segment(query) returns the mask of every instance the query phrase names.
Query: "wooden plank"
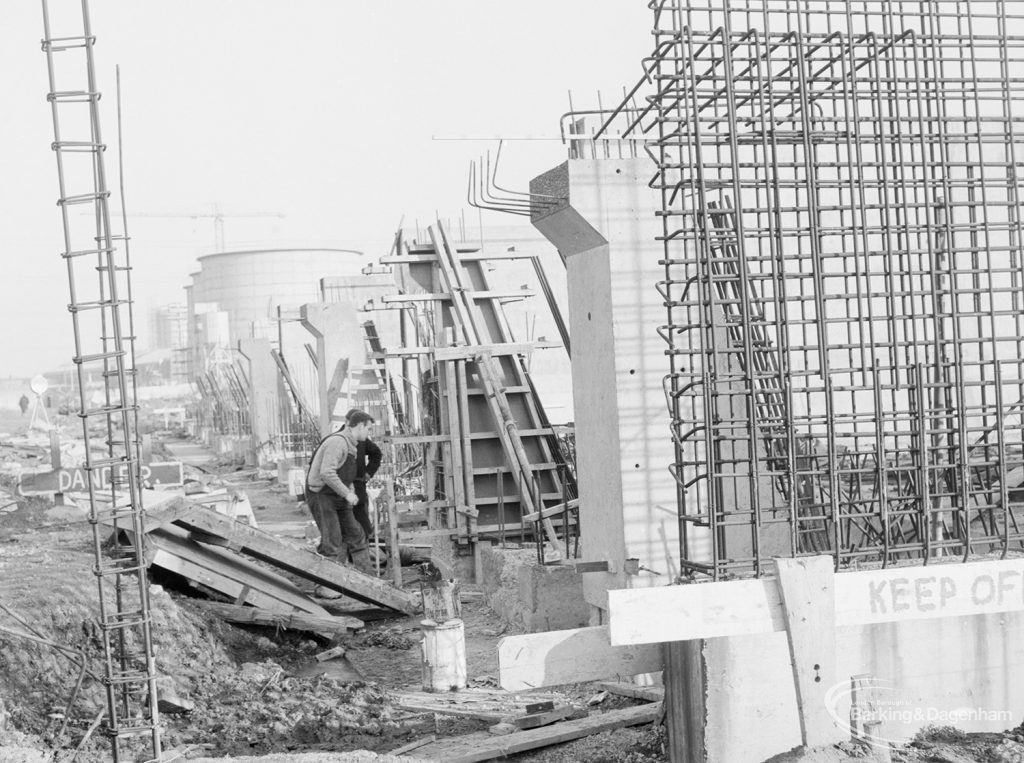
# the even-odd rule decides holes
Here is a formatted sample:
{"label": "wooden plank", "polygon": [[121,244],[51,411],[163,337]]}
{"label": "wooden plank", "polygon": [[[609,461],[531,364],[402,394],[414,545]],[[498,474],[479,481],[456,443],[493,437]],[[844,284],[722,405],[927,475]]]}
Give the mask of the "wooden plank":
{"label": "wooden plank", "polygon": [[498,647],[499,684],[504,690],[519,691],[542,687],[636,675],[661,670],[662,660],[660,645],[644,645],[637,647],[620,647],[611,645],[607,626],[592,627],[510,636],[500,639]]}
{"label": "wooden plank", "polygon": [[272,571],[230,551],[198,544],[189,539],[188,532],[179,527],[171,525],[150,533],[147,537],[148,544],[154,549],[154,553],[161,550],[186,561],[215,575],[238,584],[226,589],[218,588],[202,580],[196,581],[210,586],[233,598],[238,597],[245,585],[252,589],[246,601],[260,607],[258,592],[270,596],[272,600],[267,608],[280,609],[273,604],[273,599],[287,605],[288,610],[294,609],[319,615],[329,615],[327,611],[308,597],[290,581]]}
{"label": "wooden plank", "polygon": [[[142,515],[143,532],[148,533],[154,530],[171,524],[179,517],[184,515],[192,510],[192,504],[186,497],[176,494],[169,494],[166,498],[154,506],[143,510]],[[100,525],[113,529],[113,523],[109,521],[102,521]],[[119,523],[119,530],[125,530],[129,529],[122,519]]]}
{"label": "wooden plank", "polygon": [[663,686],[640,686],[630,682],[616,681],[602,681],[597,683],[597,688],[617,695],[650,702],[658,702],[664,699],[665,691]]}
{"label": "wooden plank", "polygon": [[393,586],[385,581],[331,561],[302,546],[224,516],[208,509],[199,509],[180,519],[179,523],[191,529],[201,530],[225,539],[235,544],[246,554],[311,581],[339,591],[353,598],[410,614],[416,611],[416,601],[412,595]]}
{"label": "wooden plank", "polygon": [[[529,436],[540,436],[545,437],[553,433],[552,428],[534,428],[532,429],[520,429],[519,434],[524,437]],[[494,432],[475,432],[471,435],[471,439],[498,439],[498,434]]]}
{"label": "wooden plank", "polygon": [[546,711],[534,712],[510,719],[511,723],[518,728],[523,730],[544,727],[560,721],[587,717],[588,713],[586,709],[566,705]]}
{"label": "wooden plank", "polygon": [[[500,466],[495,467],[492,466],[488,467],[484,467],[474,470],[475,474],[491,475],[498,471],[504,473],[508,473],[511,471],[508,467]],[[553,462],[534,462],[531,464],[533,471],[557,471],[558,465]],[[534,522],[539,515],[534,517]]]}
{"label": "wooden plank", "polygon": [[[380,296],[379,301],[383,304],[394,304],[429,301],[451,301],[456,298],[450,293],[440,293],[402,294]],[[511,289],[509,290],[467,291],[463,292],[465,298],[474,300],[481,299],[511,299],[532,297],[536,295],[536,291],[530,290]]]}
{"label": "wooden plank", "polygon": [[394,498],[393,485],[389,485],[387,494],[389,499],[388,516],[388,571],[390,572],[393,584],[397,587],[403,584],[403,576],[400,557],[400,537],[397,504]]}
{"label": "wooden plank", "polygon": [[[474,473],[472,450],[472,442],[468,436],[464,436],[462,440],[465,493],[467,516],[466,526],[468,534],[472,540],[472,549],[474,561],[474,581],[479,583],[483,581],[483,570],[482,547],[478,540],[477,524],[479,511],[476,507]],[[461,359],[456,362],[456,385],[460,418],[464,422],[467,433],[471,429],[468,396],[467,359]]]}
{"label": "wooden plank", "polygon": [[284,613],[263,608],[197,600],[196,604],[223,619],[232,622],[280,627],[286,629],[307,631],[323,634],[344,634],[362,629],[365,624],[355,617],[330,615],[325,616],[296,612]]}
{"label": "wooden plank", "polygon": [[663,706],[666,730],[668,759],[672,761],[706,761],[705,729],[706,711],[706,692],[703,656],[703,641],[677,641],[663,644],[665,699]]}
{"label": "wooden plank", "polygon": [[[566,507],[566,503],[560,503],[554,506],[547,507],[538,512],[527,514],[523,517],[523,521],[533,522],[541,517],[550,518],[562,514]],[[572,499],[567,502],[570,511],[579,507],[579,499]]]}
{"label": "wooden plank", "polygon": [[[835,575],[835,626],[840,627],[877,623],[1006,612],[1024,610],[1024,558],[988,561],[932,563],[926,566],[840,572]],[[782,632],[786,629],[781,596],[774,579],[766,578],[609,591],[610,637],[612,644],[639,644],[734,635]]]}
{"label": "wooden plank", "polygon": [[834,560],[829,555],[790,559],[776,558],[777,580],[782,599],[797,698],[797,705],[803,744],[807,747],[839,742],[843,735],[831,716],[827,695],[836,684]]}
{"label": "wooden plank", "polygon": [[437,737],[436,733],[419,740],[414,741],[390,751],[387,754],[391,756],[400,756],[411,751],[436,741]]}
{"label": "wooden plank", "polygon": [[[536,350],[561,348],[558,342],[541,341],[524,343],[482,343],[470,345],[460,345],[452,347],[439,347],[434,350],[434,356],[436,360],[472,360],[482,350],[487,350],[492,356],[523,355],[529,354]],[[529,387],[522,385],[514,389],[521,391],[527,391]]]}
{"label": "wooden plank", "polygon": [[[165,549],[158,548],[153,551],[151,564],[161,568],[178,574],[197,584],[234,599],[238,597],[246,585],[220,572],[175,554]],[[246,598],[256,606],[266,609],[286,612],[294,610],[294,601],[286,598],[278,598],[279,592],[275,590],[271,593],[257,589],[251,589]],[[321,608],[309,599],[309,608]],[[324,614],[329,614],[326,610],[322,610]]]}
{"label": "wooden plank", "polygon": [[619,728],[653,722],[660,708],[660,702],[596,714],[577,720],[571,720],[540,728],[516,732],[502,736],[495,736],[486,731],[439,741],[419,748],[407,754],[414,759],[442,761],[446,763],[473,763],[507,757],[511,755],[574,740],[587,736]]}
{"label": "wooden plank", "polygon": [[639,589],[618,589],[609,591],[609,634],[611,643],[617,645],[668,642],[722,636],[783,631],[785,626],[778,592],[773,580],[753,579]]}
{"label": "wooden plank", "polygon": [[470,688],[459,691],[439,693],[407,690],[391,692],[392,701],[403,709],[463,717],[468,717],[495,723],[523,713],[527,705],[539,699],[554,698],[554,695],[545,693],[513,694],[500,690],[480,688]]}
{"label": "wooden plank", "polygon": [[346,653],[345,647],[341,646],[337,646],[315,654],[315,660],[318,662],[323,662],[342,657],[344,657]]}
{"label": "wooden plank", "polygon": [[442,537],[457,537],[460,531],[456,528],[439,528],[414,531],[401,531],[399,534],[399,541],[414,544],[420,541],[430,541],[435,538]]}
{"label": "wooden plank", "polygon": [[[459,246],[460,259],[468,261],[480,260],[484,261],[501,260],[512,260],[533,259],[536,255],[516,251],[510,252],[491,252],[485,253],[481,251],[466,252]],[[437,261],[435,252],[431,253],[384,256],[379,259],[380,264],[392,265],[397,264],[432,264]]]}
{"label": "wooden plank", "polygon": [[[444,380],[444,405],[447,416],[450,437],[448,454],[451,470],[453,492],[448,494],[453,501],[456,508],[466,506],[463,449],[464,433],[469,431],[469,420],[461,421],[456,378],[457,370],[455,361],[438,364]],[[449,510],[449,527],[454,529],[456,522],[454,510]]]}
{"label": "wooden plank", "polygon": [[603,573],[616,571],[614,563],[609,561],[588,561],[576,559],[564,559],[557,563],[561,566],[569,568],[578,573],[592,573],[599,572]]}
{"label": "wooden plank", "polygon": [[508,713],[500,710],[476,708],[472,707],[448,706],[410,700],[396,700],[395,705],[401,709],[414,712],[426,712],[485,721],[491,723],[498,723],[507,719]]}

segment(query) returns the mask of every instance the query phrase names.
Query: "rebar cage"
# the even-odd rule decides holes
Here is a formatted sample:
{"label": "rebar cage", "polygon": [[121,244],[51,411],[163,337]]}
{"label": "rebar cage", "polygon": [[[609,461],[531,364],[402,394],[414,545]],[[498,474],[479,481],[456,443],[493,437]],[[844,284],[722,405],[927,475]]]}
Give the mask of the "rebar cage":
{"label": "rebar cage", "polygon": [[664,384],[675,445],[683,571],[699,577],[761,574],[772,556],[831,553],[839,565],[921,563],[937,557],[1003,553],[1024,547],[1024,533],[1018,523],[1024,468],[1021,178],[1024,90],[1024,16],[1011,14],[1005,0],[747,0],[654,1],[656,51],[645,63],[650,111],[643,133],[659,171],[652,184],[660,193],[665,278],[657,285],[668,311],[663,335],[672,366]]}

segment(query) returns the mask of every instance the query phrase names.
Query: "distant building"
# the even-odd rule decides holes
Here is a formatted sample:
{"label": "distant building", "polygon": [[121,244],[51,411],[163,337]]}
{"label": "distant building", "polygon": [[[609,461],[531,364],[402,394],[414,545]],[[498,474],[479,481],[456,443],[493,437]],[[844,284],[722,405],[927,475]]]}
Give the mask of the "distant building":
{"label": "distant building", "polygon": [[149,316],[150,326],[149,350],[161,349],[173,350],[185,348],[188,344],[188,315],[186,303],[176,303],[162,306],[152,309]]}

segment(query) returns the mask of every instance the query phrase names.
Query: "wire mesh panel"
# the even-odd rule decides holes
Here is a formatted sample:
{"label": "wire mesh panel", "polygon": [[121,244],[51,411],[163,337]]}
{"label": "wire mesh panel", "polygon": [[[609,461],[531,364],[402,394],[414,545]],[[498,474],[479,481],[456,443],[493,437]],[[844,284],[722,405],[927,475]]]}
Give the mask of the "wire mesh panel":
{"label": "wire mesh panel", "polygon": [[[698,0],[654,3],[656,49],[645,67],[653,90],[646,146],[658,165],[665,276],[658,285],[669,317],[661,332],[668,345],[672,369],[665,382],[680,482],[683,568],[697,575],[760,574],[770,556],[830,552],[842,565],[858,561],[882,564],[1021,549],[1022,431],[1022,162],[1024,158],[1024,10],[1005,2],[974,0],[811,2]],[[686,539],[699,526],[712,533],[712,558],[689,558]]]}

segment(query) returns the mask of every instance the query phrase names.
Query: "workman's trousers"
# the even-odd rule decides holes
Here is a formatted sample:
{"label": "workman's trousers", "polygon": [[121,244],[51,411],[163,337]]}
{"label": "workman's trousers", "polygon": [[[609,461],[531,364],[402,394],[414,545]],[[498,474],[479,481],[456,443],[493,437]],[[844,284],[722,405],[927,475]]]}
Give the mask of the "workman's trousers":
{"label": "workman's trousers", "polygon": [[359,500],[353,509],[354,517],[363,529],[365,535],[368,540],[374,538],[373,525],[369,515],[369,503],[365,481],[356,480],[353,485]]}
{"label": "workman's trousers", "polygon": [[362,527],[355,518],[352,506],[344,499],[325,486],[320,492],[310,494],[314,500],[310,505],[321,533],[321,541],[318,551],[325,557],[344,563],[350,554],[354,555],[367,549],[367,539]]}

